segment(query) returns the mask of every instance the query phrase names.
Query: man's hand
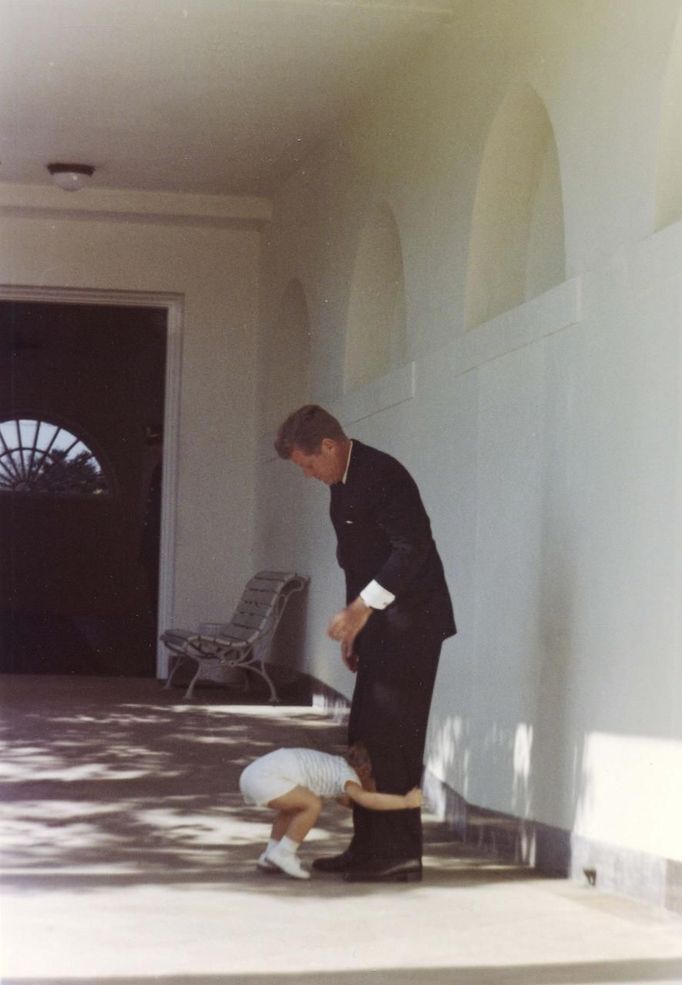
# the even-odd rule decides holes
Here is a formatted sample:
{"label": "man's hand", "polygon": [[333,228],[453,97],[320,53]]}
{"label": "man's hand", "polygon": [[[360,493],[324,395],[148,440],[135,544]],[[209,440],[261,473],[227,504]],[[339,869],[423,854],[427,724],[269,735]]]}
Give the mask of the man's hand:
{"label": "man's hand", "polygon": [[353,644],[348,645],[343,643],[341,645],[341,652],[342,660],[346,666],[352,673],[356,673],[359,665],[359,658],[356,652],[355,652]]}
{"label": "man's hand", "polygon": [[355,668],[351,666],[353,655],[353,644],[356,637],[366,624],[373,610],[364,602],[362,598],[358,597],[349,605],[334,616],[331,620],[327,630],[329,637],[341,643],[342,653],[342,658],[350,670],[357,669],[357,658],[355,658]]}

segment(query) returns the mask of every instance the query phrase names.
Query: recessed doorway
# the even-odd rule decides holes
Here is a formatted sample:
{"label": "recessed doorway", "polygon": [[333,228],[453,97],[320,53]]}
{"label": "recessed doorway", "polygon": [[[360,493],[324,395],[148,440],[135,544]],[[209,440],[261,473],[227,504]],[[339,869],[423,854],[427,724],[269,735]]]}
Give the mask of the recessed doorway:
{"label": "recessed doorway", "polygon": [[0,668],[2,672],[134,676],[153,676],[157,669],[159,582],[164,467],[169,310],[167,305],[70,302],[26,299],[0,299]]}

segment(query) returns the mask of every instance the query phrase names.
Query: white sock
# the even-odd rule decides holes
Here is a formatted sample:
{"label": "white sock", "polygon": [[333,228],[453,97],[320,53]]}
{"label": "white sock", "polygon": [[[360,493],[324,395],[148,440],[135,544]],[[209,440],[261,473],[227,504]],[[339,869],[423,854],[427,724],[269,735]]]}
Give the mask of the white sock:
{"label": "white sock", "polygon": [[279,843],[280,850],[286,852],[290,854],[295,854],[299,847],[299,843],[285,835],[282,838]]}
{"label": "white sock", "polygon": [[270,838],[264,851],[266,853],[272,850],[279,842],[276,840],[272,838]]}

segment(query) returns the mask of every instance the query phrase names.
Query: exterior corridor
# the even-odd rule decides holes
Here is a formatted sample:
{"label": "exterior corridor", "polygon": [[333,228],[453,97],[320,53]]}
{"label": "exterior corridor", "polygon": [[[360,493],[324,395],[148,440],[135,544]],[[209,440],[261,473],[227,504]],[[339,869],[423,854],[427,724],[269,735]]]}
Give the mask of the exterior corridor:
{"label": "exterior corridor", "polygon": [[[237,784],[239,772],[252,758],[278,746],[300,745],[340,752],[344,727],[317,708],[239,704],[240,696],[217,690],[200,691],[198,702],[183,704],[180,691],[165,691],[157,680],[22,676],[0,677],[2,708],[2,871],[0,917],[2,985],[219,985],[487,985],[592,985],[596,983],[682,983],[682,920],[677,916],[573,882],[545,879],[491,857],[476,857],[469,848],[453,840],[441,823],[427,818],[426,874],[423,884],[351,885],[316,873],[308,884],[260,873],[253,865],[268,832],[268,813],[243,806]],[[343,807],[327,805],[320,824],[302,850],[303,859],[342,847],[351,827]]]}

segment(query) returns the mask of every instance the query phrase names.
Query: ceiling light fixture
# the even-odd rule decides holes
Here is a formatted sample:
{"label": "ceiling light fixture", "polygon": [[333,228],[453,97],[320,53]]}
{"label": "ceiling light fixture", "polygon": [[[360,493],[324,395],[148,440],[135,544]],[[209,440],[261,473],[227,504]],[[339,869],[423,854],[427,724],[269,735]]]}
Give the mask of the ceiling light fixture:
{"label": "ceiling light fixture", "polygon": [[83,164],[61,163],[51,163],[46,166],[53,180],[57,186],[66,191],[77,191],[84,187],[88,182],[95,170],[93,166]]}

